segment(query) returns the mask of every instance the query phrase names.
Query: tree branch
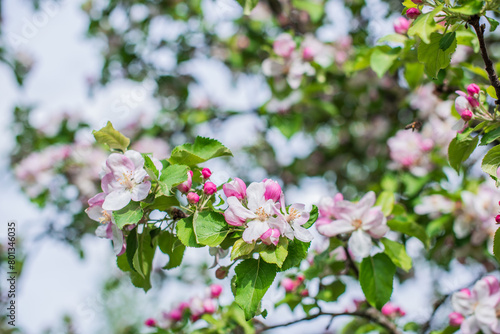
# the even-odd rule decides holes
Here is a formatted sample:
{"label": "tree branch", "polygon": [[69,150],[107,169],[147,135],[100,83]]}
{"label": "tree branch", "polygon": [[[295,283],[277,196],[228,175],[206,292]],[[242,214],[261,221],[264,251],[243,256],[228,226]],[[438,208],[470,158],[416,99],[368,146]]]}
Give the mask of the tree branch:
{"label": "tree branch", "polygon": [[387,329],[390,333],[395,334],[402,334],[402,333],[393,322],[392,322],[380,312],[374,308],[370,308],[364,311],[360,311],[339,313],[318,312],[317,314],[308,316],[304,318],[277,325],[267,326],[263,324],[263,328],[257,330],[256,333],[260,334],[268,330],[280,327],[284,327],[296,324],[300,322],[312,320],[317,318],[321,316],[329,316],[333,318],[341,316],[355,316],[359,317],[364,318],[373,322],[377,323]]}
{"label": "tree branch", "polygon": [[485,24],[480,25],[480,17],[476,15],[469,17],[468,23],[473,27],[476,32],[478,39],[480,47],[481,55],[485,64],[485,69],[488,75],[489,80],[491,84],[494,88],[496,92],[497,96],[497,100],[494,102],[498,105],[500,105],[500,82],[498,77],[495,71],[492,60],[489,57],[486,46],[484,38]]}

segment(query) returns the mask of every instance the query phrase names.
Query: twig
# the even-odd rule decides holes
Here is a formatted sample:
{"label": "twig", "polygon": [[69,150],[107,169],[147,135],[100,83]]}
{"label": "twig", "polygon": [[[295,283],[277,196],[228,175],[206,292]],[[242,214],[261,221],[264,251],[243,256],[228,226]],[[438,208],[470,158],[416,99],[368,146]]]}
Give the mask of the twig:
{"label": "twig", "polygon": [[485,24],[480,25],[480,17],[476,15],[469,17],[468,23],[473,27],[476,32],[478,39],[480,47],[482,57],[485,64],[485,69],[488,75],[489,80],[491,84],[494,88],[496,92],[497,96],[497,100],[494,102],[498,105],[500,105],[500,82],[498,77],[495,71],[492,60],[489,57],[486,46],[484,38]]}
{"label": "twig", "polygon": [[348,264],[353,270],[355,274],[356,278],[359,278],[359,271],[349,252],[348,248],[345,246],[343,247],[346,254]]}
{"label": "twig", "polygon": [[402,333],[393,322],[392,322],[380,312],[374,308],[370,308],[364,311],[360,311],[339,313],[318,312],[317,314],[311,315],[301,319],[296,320],[281,324],[269,326],[264,325],[264,327],[256,331],[256,333],[261,333],[266,331],[272,329],[280,327],[284,327],[296,324],[300,322],[312,320],[317,318],[321,316],[329,316],[333,318],[340,316],[354,316],[361,317],[379,324],[388,330],[391,334],[400,334]]}

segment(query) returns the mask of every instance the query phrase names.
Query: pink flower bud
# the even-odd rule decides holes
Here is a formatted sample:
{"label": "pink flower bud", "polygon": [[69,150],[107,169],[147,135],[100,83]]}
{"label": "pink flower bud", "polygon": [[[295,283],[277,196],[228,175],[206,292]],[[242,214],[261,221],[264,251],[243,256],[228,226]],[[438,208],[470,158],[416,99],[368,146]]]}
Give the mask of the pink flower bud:
{"label": "pink flower bud", "polygon": [[421,13],[419,9],[417,8],[409,8],[406,12],[406,16],[411,19],[416,19]]}
{"label": "pink flower bud", "polygon": [[466,97],[462,96],[458,96],[455,100],[455,107],[459,115],[462,115],[463,112],[472,108],[472,107]]}
{"label": "pink flower bud", "polygon": [[275,181],[268,179],[266,180],[265,181],[265,191],[264,196],[266,201],[270,199],[274,201],[275,202],[279,201],[282,191],[282,190],[279,184]]}
{"label": "pink flower bud", "polygon": [[472,120],[473,114],[470,110],[467,109],[462,112],[461,117],[465,122],[469,121],[471,118]]}
{"label": "pink flower bud", "polygon": [[298,277],[296,278],[299,283],[302,283],[305,279],[305,278],[304,274],[300,274],[296,276]]}
{"label": "pink flower bud", "polygon": [[292,292],[295,288],[296,286],[294,280],[293,280],[290,278],[287,277],[282,280],[281,284],[287,293],[288,292]]}
{"label": "pink flower bud", "polygon": [[184,310],[189,308],[190,306],[189,302],[183,301],[185,302],[181,302],[178,308],[182,313]]}
{"label": "pink flower bud", "polygon": [[458,292],[467,296],[465,297],[470,297],[471,295],[471,291],[469,289],[465,288],[461,290]]}
{"label": "pink flower bud", "polygon": [[278,229],[275,229],[271,228],[262,234],[260,238],[264,244],[268,245],[273,244],[274,244],[276,247],[279,242],[280,232]]}
{"label": "pink flower bud", "polygon": [[308,289],[303,289],[305,290],[302,290],[300,294],[302,297],[306,297],[310,295],[309,294]]}
{"label": "pink flower bud", "polygon": [[212,173],[210,169],[208,168],[203,168],[201,173],[202,173],[203,178],[206,179],[210,178],[210,177]]}
{"label": "pink flower bud", "polygon": [[213,284],[210,286],[210,290],[211,298],[218,298],[220,295],[223,289],[221,285],[215,284]]}
{"label": "pink flower bud", "polygon": [[467,88],[467,92],[470,96],[475,97],[480,93],[480,87],[476,84],[472,83],[474,84],[470,84]]}
{"label": "pink flower bud", "polygon": [[145,320],[144,324],[149,327],[156,327],[157,325],[156,320],[152,318],[147,318],[149,319]]}
{"label": "pink flower bud", "polygon": [[337,193],[334,197],[334,202],[342,201],[344,198],[343,199],[343,194],[341,193]]}
{"label": "pink flower bud", "polygon": [[205,299],[203,302],[203,304],[204,312],[209,314],[213,314],[215,311],[216,310],[214,302],[213,303],[212,299]]}
{"label": "pink flower bud", "polygon": [[204,193],[207,195],[212,195],[217,192],[217,187],[214,183],[210,182],[206,182],[204,185]]}
{"label": "pink flower bud", "polygon": [[312,61],[314,58],[314,54],[313,50],[309,47],[305,47],[302,52],[302,58],[306,61]]}
{"label": "pink flower bud", "polygon": [[190,190],[192,185],[192,181],[193,171],[188,171],[188,180],[182,183],[177,187],[181,192],[186,193]]}
{"label": "pink flower bud", "polygon": [[180,309],[174,309],[169,313],[167,314],[167,318],[174,321],[180,321],[182,319],[182,315],[183,311]]}
{"label": "pink flower bud", "polygon": [[449,314],[449,322],[450,326],[452,326],[457,327],[461,325],[464,320],[464,316],[461,314],[457,312],[452,312],[454,313]]}
{"label": "pink flower bud", "polygon": [[408,30],[410,25],[410,21],[403,17],[399,17],[393,22],[393,26],[396,33],[401,34],[403,35],[407,33]]}
{"label": "pink flower bud", "polygon": [[499,224],[500,224],[500,215],[497,215],[495,218],[496,223]]}
{"label": "pink flower bud", "polygon": [[396,307],[393,303],[389,302],[382,307],[381,311],[383,315],[390,317],[394,317],[397,315],[398,307]]}
{"label": "pink flower bud", "polygon": [[187,199],[189,203],[194,204],[198,203],[200,198],[198,194],[193,192],[191,192],[187,195]]}
{"label": "pink flower bud", "polygon": [[478,100],[474,97],[470,96],[466,96],[466,98],[469,103],[472,107],[473,108],[477,108],[479,105],[480,104]]}
{"label": "pink flower bud", "polygon": [[273,44],[273,49],[275,53],[279,56],[287,58],[291,56],[296,46],[296,44],[293,39],[291,35],[284,33],[280,35],[279,35]]}
{"label": "pink flower bud", "polygon": [[234,180],[223,185],[223,190],[225,195],[228,197],[234,196],[241,200],[242,199],[246,197],[246,187],[245,182],[238,178],[234,178]]}
{"label": "pink flower bud", "polygon": [[411,0],[413,3],[418,5],[423,3],[423,1],[421,0]]}

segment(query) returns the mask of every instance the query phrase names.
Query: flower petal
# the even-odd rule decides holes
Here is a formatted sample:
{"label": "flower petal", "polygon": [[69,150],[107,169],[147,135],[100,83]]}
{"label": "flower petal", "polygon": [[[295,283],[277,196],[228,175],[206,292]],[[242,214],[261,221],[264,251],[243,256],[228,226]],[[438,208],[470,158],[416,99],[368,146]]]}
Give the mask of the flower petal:
{"label": "flower petal", "polygon": [[310,231],[297,224],[293,224],[293,228],[295,237],[299,240],[303,242],[310,242],[313,238],[313,236]]}
{"label": "flower petal", "polygon": [[121,174],[127,172],[132,171],[135,169],[134,162],[131,160],[125,155],[116,153],[112,153],[107,159],[106,161],[106,165],[113,173],[117,173]]}
{"label": "flower petal", "polygon": [[259,239],[262,234],[263,234],[270,228],[268,224],[259,220],[254,220],[247,223],[247,227],[243,233],[242,237],[244,241],[248,243],[252,243]]}
{"label": "flower petal", "polygon": [[266,202],[264,195],[265,191],[265,186],[264,182],[252,182],[248,187],[246,192],[248,201],[248,209],[254,212],[260,207],[262,207]]}
{"label": "flower petal", "polygon": [[132,169],[138,169],[143,168],[144,164],[145,161],[143,157],[139,152],[133,150],[129,150],[125,152],[125,156],[129,158],[133,163],[134,164],[134,168]]}
{"label": "flower petal", "polygon": [[103,209],[108,210],[119,210],[123,208],[130,202],[131,198],[131,192],[125,189],[120,189],[113,191],[107,195],[103,204]]}
{"label": "flower petal", "polygon": [[351,224],[349,221],[340,219],[341,220],[335,220],[328,224],[325,224],[317,225],[317,228],[320,234],[324,235],[328,237],[332,237],[338,235],[338,234],[347,233],[354,231],[355,229]]}
{"label": "flower petal", "polygon": [[146,198],[148,195],[151,188],[151,184],[149,180],[145,182],[141,183],[134,186],[131,190],[132,190],[131,195],[131,199],[135,201],[140,201]]}
{"label": "flower petal", "polygon": [[357,257],[364,258],[370,255],[370,252],[372,247],[372,243],[371,238],[368,234],[363,231],[359,229],[359,230],[354,231],[349,239],[348,243],[349,249],[353,254],[353,255]]}
{"label": "flower petal", "polygon": [[248,219],[252,219],[256,217],[255,213],[251,211],[244,207],[241,203],[236,197],[232,196],[227,199],[227,202],[234,215],[239,218],[239,219],[244,221]]}

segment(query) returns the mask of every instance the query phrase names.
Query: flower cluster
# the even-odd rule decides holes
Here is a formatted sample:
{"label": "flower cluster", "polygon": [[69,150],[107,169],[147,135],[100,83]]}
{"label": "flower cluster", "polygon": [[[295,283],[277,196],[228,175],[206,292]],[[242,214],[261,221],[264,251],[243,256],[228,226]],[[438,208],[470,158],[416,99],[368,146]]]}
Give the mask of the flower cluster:
{"label": "flower cluster", "polygon": [[406,312],[401,308],[390,302],[388,302],[383,306],[381,310],[382,314],[388,317],[393,319],[397,317],[400,317],[405,316]]}
{"label": "flower cluster", "polygon": [[408,169],[413,174],[417,176],[425,176],[432,168],[432,164],[428,154],[434,145],[433,141],[429,138],[425,138],[418,132],[403,130],[399,130],[394,137],[389,138],[387,142],[392,162],[388,167],[392,169]]}
{"label": "flower cluster", "polygon": [[296,238],[301,241],[308,242],[312,240],[312,234],[302,226],[309,220],[310,214],[305,208],[304,204],[294,204],[287,208],[285,205],[285,200],[284,195],[279,184],[275,181],[267,179],[261,182],[253,182],[247,188],[245,183],[241,179],[235,178],[234,180],[223,185],[224,192],[227,197],[228,207],[224,214],[227,223],[233,226],[241,226],[245,228],[242,236],[244,241],[248,243],[253,243],[259,240],[268,245],[272,244],[277,245],[279,241],[280,237],[284,236],[292,240]]}
{"label": "flower cluster", "polygon": [[188,179],[177,187],[180,192],[186,194],[187,199],[189,203],[194,205],[200,202],[200,199],[204,199],[205,197],[209,197],[217,192],[217,185],[212,182],[208,181],[212,174],[211,170],[208,168],[203,168],[201,172],[202,178],[202,191],[198,191],[192,188],[193,186],[193,171],[188,171]]}
{"label": "flower cluster", "polygon": [[487,276],[476,282],[472,289],[463,289],[453,294],[452,299],[452,304],[454,312],[449,315],[450,326],[459,326],[463,334],[474,334],[480,331],[483,333],[500,333],[500,323],[498,317],[500,310],[500,286],[497,278],[491,276]]}
{"label": "flower cluster", "polygon": [[278,77],[286,74],[288,83],[291,88],[296,89],[300,86],[303,75],[312,76],[316,72],[309,62],[313,61],[324,67],[329,66],[332,62],[334,54],[333,48],[324,44],[316,39],[313,35],[306,35],[299,50],[296,50],[296,43],[291,35],[284,33],[277,37],[273,44],[273,49],[275,53],[279,58],[267,58],[262,64],[262,68],[264,75],[269,76]]}
{"label": "flower cluster", "polygon": [[375,194],[369,191],[359,202],[355,203],[343,200],[342,195],[338,194],[333,198],[326,198],[322,199],[319,205],[319,211],[320,215],[316,225],[318,232],[325,236],[332,237],[344,234],[349,236],[348,246],[353,255],[360,257],[365,257],[369,255],[372,247],[372,238],[380,239],[387,233],[389,229],[386,222],[386,218],[381,210],[379,206],[374,206],[375,202]]}
{"label": "flower cluster", "polygon": [[287,293],[296,293],[303,297],[307,297],[309,294],[308,289],[303,285],[305,278],[303,274],[299,274],[294,279],[290,277],[285,277],[280,283]]}
{"label": "flower cluster", "polygon": [[479,100],[481,90],[477,84],[470,84],[467,88],[467,93],[460,91],[455,91],[459,96],[455,100],[455,108],[461,118],[461,120],[457,126],[457,128],[461,128],[459,132],[463,132],[468,125],[470,120],[476,118],[482,120],[492,121],[491,115],[487,111],[483,110]]}
{"label": "flower cluster", "polygon": [[182,302],[168,312],[163,312],[161,319],[158,321],[153,318],[149,318],[145,321],[145,325],[149,327],[157,327],[165,329],[183,327],[189,320],[195,322],[201,318],[205,314],[212,314],[216,312],[217,308],[218,299],[222,292],[222,286],[213,283],[209,288],[209,291],[206,296],[202,298],[198,297],[194,297],[187,301]]}

